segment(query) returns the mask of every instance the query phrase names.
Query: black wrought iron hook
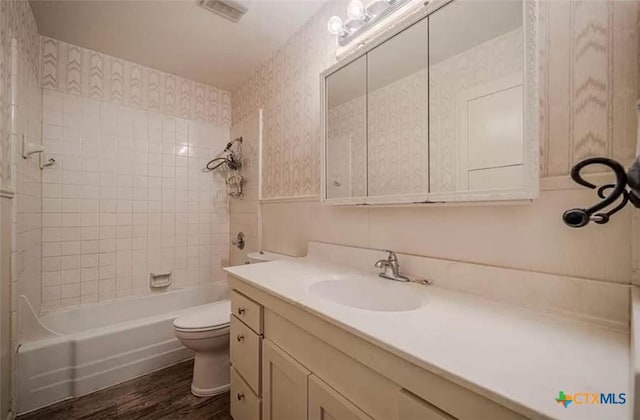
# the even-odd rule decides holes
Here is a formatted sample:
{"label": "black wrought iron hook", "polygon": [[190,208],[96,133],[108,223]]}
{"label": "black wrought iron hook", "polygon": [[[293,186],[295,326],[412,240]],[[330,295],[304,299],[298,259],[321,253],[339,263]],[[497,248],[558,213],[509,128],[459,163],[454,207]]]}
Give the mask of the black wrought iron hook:
{"label": "black wrought iron hook", "polygon": [[[611,216],[619,211],[625,207],[629,200],[629,193],[626,189],[622,189],[622,199],[618,205],[612,209],[607,212],[603,213],[597,213],[592,216],[593,222],[600,224],[604,224],[608,222]],[[605,199],[608,197],[605,193],[606,190],[615,187],[615,184],[607,184],[598,188],[598,192],[597,193],[599,197]]]}
{"label": "black wrought iron hook", "polygon": [[[585,226],[592,220],[597,223],[602,224],[609,222],[609,217],[623,208],[629,200],[629,195],[626,190],[627,180],[626,170],[616,161],[608,158],[600,157],[595,157],[583,160],[574,166],[571,171],[571,177],[577,183],[591,189],[596,189],[596,186],[583,178],[580,173],[582,169],[590,165],[597,164],[603,165],[609,167],[614,173],[616,177],[616,183],[603,186],[598,189],[598,196],[603,200],[588,208],[583,209],[576,208],[565,211],[563,215],[563,220],[568,226],[576,228]],[[612,210],[604,213],[595,213],[606,208],[618,200],[620,196],[624,196],[622,202]],[[605,196],[605,191],[613,187],[613,191]]]}

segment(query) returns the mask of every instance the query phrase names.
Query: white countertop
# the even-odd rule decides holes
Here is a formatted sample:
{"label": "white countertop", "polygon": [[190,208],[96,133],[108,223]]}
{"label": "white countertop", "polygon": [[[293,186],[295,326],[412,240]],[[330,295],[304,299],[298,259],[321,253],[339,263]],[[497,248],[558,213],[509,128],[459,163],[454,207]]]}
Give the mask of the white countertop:
{"label": "white countertop", "polygon": [[[232,267],[224,270],[253,286],[305,309],[413,363],[526,415],[573,419],[628,419],[631,415],[629,334],[576,320],[532,311],[433,286],[399,283],[397,287],[412,288],[424,303],[419,309],[403,312],[378,312],[343,306],[310,293],[309,286],[320,281],[334,279],[347,273],[364,274],[355,270],[307,259],[298,259]],[[627,403],[623,405],[584,405],[572,404],[566,408],[554,401],[560,390],[570,395],[577,393],[627,393]],[[373,275],[371,281],[389,282]]]}

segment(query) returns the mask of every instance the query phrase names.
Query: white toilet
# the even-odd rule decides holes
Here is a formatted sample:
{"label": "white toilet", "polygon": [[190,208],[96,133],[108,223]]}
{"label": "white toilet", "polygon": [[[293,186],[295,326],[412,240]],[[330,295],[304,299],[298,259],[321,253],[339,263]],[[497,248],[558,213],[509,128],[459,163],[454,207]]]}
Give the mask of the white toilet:
{"label": "white toilet", "polygon": [[196,352],[191,390],[194,395],[204,397],[216,395],[228,391],[230,382],[229,345],[230,300],[224,300],[205,305],[188,312],[174,320],[174,333],[184,346]]}

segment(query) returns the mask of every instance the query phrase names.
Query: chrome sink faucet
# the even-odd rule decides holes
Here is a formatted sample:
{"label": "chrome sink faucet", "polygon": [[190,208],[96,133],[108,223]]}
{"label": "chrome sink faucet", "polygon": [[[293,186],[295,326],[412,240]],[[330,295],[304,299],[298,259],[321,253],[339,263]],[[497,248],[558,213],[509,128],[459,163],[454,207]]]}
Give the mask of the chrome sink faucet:
{"label": "chrome sink faucet", "polygon": [[[413,282],[422,284],[427,285],[432,283],[427,280],[422,280],[412,279],[400,273],[399,265],[398,260],[396,253],[390,250],[382,250],[389,254],[386,260],[384,259],[380,260],[375,263],[375,267],[383,270],[379,273],[379,277],[390,280],[402,282]],[[391,272],[389,275],[389,271]]]}
{"label": "chrome sink faucet", "polygon": [[[383,269],[383,271],[379,273],[379,277],[391,280],[398,281],[407,282],[411,280],[399,272],[399,265],[398,261],[397,256],[394,251],[386,250],[382,250],[389,254],[386,260],[383,259],[376,262],[374,267]],[[388,274],[389,270],[391,271],[391,275]]]}

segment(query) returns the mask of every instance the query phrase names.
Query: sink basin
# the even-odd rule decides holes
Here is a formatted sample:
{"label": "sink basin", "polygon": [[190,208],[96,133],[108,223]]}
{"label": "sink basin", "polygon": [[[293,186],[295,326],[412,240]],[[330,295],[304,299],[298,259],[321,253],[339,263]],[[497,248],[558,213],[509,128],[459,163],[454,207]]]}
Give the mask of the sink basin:
{"label": "sink basin", "polygon": [[415,295],[415,289],[407,284],[370,278],[356,278],[358,279],[332,280],[322,281],[311,285],[309,289],[310,293],[345,306],[374,311],[396,312],[416,310],[422,306],[420,298]]}

